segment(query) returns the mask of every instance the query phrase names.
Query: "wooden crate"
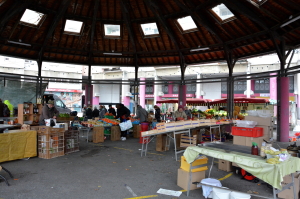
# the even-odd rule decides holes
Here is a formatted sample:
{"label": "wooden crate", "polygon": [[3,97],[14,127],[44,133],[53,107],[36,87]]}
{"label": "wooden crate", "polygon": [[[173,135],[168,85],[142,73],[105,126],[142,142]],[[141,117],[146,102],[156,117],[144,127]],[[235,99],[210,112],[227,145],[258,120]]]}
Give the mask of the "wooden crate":
{"label": "wooden crate", "polygon": [[67,130],[69,131],[65,131],[64,136],[64,142],[65,140],[64,147],[65,145],[64,150],[65,154],[67,154],[79,151],[79,131],[77,130]]}
{"label": "wooden crate", "polygon": [[120,139],[121,134],[120,127],[118,126],[112,126],[111,129],[111,141],[119,141]]}
{"label": "wooden crate", "polygon": [[190,137],[187,135],[181,134],[180,145],[180,147],[184,147],[195,146],[197,145],[197,135],[192,135],[194,136]]}
{"label": "wooden crate", "polygon": [[133,125],[133,137],[136,138],[140,138],[141,126],[142,125]]}
{"label": "wooden crate", "polygon": [[65,130],[62,128],[55,128],[43,126],[42,125],[38,131],[38,154],[39,158],[48,159],[54,158],[56,157],[63,156],[64,154],[64,134]]}
{"label": "wooden crate", "polygon": [[104,141],[104,127],[100,126],[98,127],[94,127],[93,130],[93,143],[105,142]]}

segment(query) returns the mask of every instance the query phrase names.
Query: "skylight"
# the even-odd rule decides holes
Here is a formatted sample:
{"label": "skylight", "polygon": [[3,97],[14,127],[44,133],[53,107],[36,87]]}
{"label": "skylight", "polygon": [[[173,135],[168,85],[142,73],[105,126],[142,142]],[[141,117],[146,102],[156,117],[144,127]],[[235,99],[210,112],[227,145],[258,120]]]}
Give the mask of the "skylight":
{"label": "skylight", "polygon": [[26,9],[20,21],[26,23],[31,24],[37,26],[40,22],[44,15],[45,14],[41,13],[27,9]]}
{"label": "skylight", "polygon": [[141,24],[141,27],[145,36],[154,35],[155,35],[159,34],[158,29],[156,23],[148,23],[146,24]]}
{"label": "skylight", "polygon": [[82,28],[83,22],[71,20],[66,20],[66,22],[64,30],[65,32],[78,33],[78,34],[80,33]]}
{"label": "skylight", "polygon": [[223,4],[221,4],[217,6],[213,8],[212,7],[213,12],[218,15],[221,19],[222,21],[232,17],[234,16],[232,12]]}
{"label": "skylight", "polygon": [[104,26],[105,32],[105,36],[119,36],[121,35],[120,33],[120,29],[121,31],[120,25],[105,24]]}
{"label": "skylight", "polygon": [[177,20],[181,27],[183,31],[194,29],[198,28],[197,27],[192,18],[190,17],[192,16],[189,16],[185,17],[177,19]]}

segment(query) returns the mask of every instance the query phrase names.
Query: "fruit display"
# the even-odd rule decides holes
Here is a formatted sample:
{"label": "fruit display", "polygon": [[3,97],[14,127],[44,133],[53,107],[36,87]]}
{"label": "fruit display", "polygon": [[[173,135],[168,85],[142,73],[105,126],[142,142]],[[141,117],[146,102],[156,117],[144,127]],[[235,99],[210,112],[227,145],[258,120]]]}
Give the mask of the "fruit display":
{"label": "fruit display", "polygon": [[112,119],[104,118],[100,120],[104,121],[103,122],[110,124],[114,126],[119,125],[120,122],[118,120]]}
{"label": "fruit display", "polygon": [[69,118],[70,116],[70,114],[66,113],[61,113],[60,112],[59,117],[64,117]]}

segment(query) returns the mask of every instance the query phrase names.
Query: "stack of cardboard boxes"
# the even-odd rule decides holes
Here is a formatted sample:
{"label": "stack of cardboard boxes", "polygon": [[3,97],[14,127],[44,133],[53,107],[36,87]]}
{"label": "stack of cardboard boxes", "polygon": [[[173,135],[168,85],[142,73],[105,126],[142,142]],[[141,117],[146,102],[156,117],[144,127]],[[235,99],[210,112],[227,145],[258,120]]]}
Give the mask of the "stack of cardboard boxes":
{"label": "stack of cardboard boxes", "polygon": [[256,127],[264,128],[263,129],[263,136],[261,137],[252,137],[238,136],[234,136],[233,139],[233,144],[241,145],[246,146],[252,146],[252,142],[256,142],[258,144],[259,148],[261,147],[263,140],[268,140],[273,137],[273,126],[274,122],[272,117],[261,117],[251,116],[247,116],[246,115],[245,120],[258,122],[257,123]]}
{"label": "stack of cardboard boxes", "polygon": [[[203,179],[205,178],[205,172],[208,168],[207,166],[203,166],[205,163],[206,165],[208,161],[207,157],[204,157],[196,160],[190,165],[186,160],[184,156],[182,156],[181,159],[181,166],[178,170],[177,185],[182,188],[186,190],[188,190],[188,186],[190,182],[190,190],[198,189],[196,188],[198,187],[194,184],[191,183],[195,182],[199,182]],[[191,170],[191,180],[190,177],[190,166],[194,167],[198,167],[196,168]]]}

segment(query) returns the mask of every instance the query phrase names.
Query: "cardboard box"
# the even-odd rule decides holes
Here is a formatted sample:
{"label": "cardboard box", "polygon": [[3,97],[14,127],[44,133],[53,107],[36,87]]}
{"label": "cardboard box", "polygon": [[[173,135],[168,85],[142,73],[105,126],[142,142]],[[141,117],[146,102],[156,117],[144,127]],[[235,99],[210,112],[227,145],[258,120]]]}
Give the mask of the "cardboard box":
{"label": "cardboard box", "polygon": [[[279,198],[290,199],[294,199],[293,190],[292,186],[290,189],[287,189],[279,193],[278,192],[278,196]],[[296,198],[299,198],[299,185],[300,177],[300,173],[294,173],[294,184],[295,182],[294,186],[296,190],[296,196],[297,194]],[[284,186],[292,182],[292,178],[291,175],[288,175],[283,178],[282,186]]]}
{"label": "cardboard box", "polygon": [[167,131],[165,129],[165,123],[157,123],[156,126],[156,128],[159,133]]}
{"label": "cardboard box", "polygon": [[156,138],[156,151],[162,151],[169,150],[169,147],[166,147],[167,135],[165,134],[160,134],[162,135],[157,135]]}
{"label": "cardboard box", "polygon": [[192,127],[199,127],[200,123],[200,120],[192,120],[191,123]]}
{"label": "cardboard box", "polygon": [[233,144],[239,145],[246,146],[246,137],[242,136],[233,136]]}
{"label": "cardboard box", "polygon": [[168,131],[174,131],[175,129],[175,122],[171,122],[169,123],[165,123],[165,130]]}
{"label": "cardboard box", "polygon": [[133,125],[133,137],[136,138],[140,138],[141,126],[142,125]]}
{"label": "cardboard box", "polygon": [[246,145],[245,146],[253,147],[252,146],[252,142],[256,142],[258,144],[258,148],[260,149],[262,145],[263,139],[267,139],[268,138],[260,137],[256,138],[250,137],[246,137]]}
{"label": "cardboard box", "polygon": [[120,127],[118,126],[112,126],[111,129],[111,141],[119,141],[120,139],[121,134]]}
{"label": "cardboard box", "polygon": [[192,128],[192,124],[190,120],[186,121],[184,121],[184,128],[187,129]]}
{"label": "cardboard box", "polygon": [[265,117],[249,116],[245,116],[245,120],[254,121],[258,122],[257,123],[257,125],[262,126],[273,126],[273,118],[271,117]]}
{"label": "cardboard box", "polygon": [[94,127],[93,130],[93,143],[105,142],[104,141],[104,127]]}
{"label": "cardboard box", "polygon": [[175,123],[175,128],[176,130],[180,130],[185,128],[184,122],[180,121],[176,122]]}
{"label": "cardboard box", "polygon": [[205,178],[205,171],[196,172],[192,172],[191,175],[191,181],[190,178],[190,173],[182,169],[178,169],[177,184],[180,187],[186,190],[188,190],[188,184],[190,181],[190,190],[198,189],[197,185],[191,183],[195,182],[199,182],[203,179]]}
{"label": "cardboard box", "polygon": [[263,128],[263,137],[269,137],[269,138],[273,137],[273,126],[268,126],[258,125],[255,127],[259,127]]}
{"label": "cardboard box", "polygon": [[219,159],[218,168],[220,170],[226,171],[227,172],[231,172],[232,170],[232,162],[224,160]]}
{"label": "cardboard box", "polygon": [[[208,163],[208,159],[206,156],[205,158],[197,159],[192,163],[192,167],[197,167],[192,169],[192,172],[196,172],[203,171],[207,170],[209,168],[206,166],[201,166],[199,165],[203,165]],[[184,156],[181,156],[181,164],[180,168],[188,172],[189,172],[190,168],[190,164],[188,163],[187,162]]]}
{"label": "cardboard box", "polygon": [[237,167],[239,167],[236,163],[232,162],[232,166]]}

